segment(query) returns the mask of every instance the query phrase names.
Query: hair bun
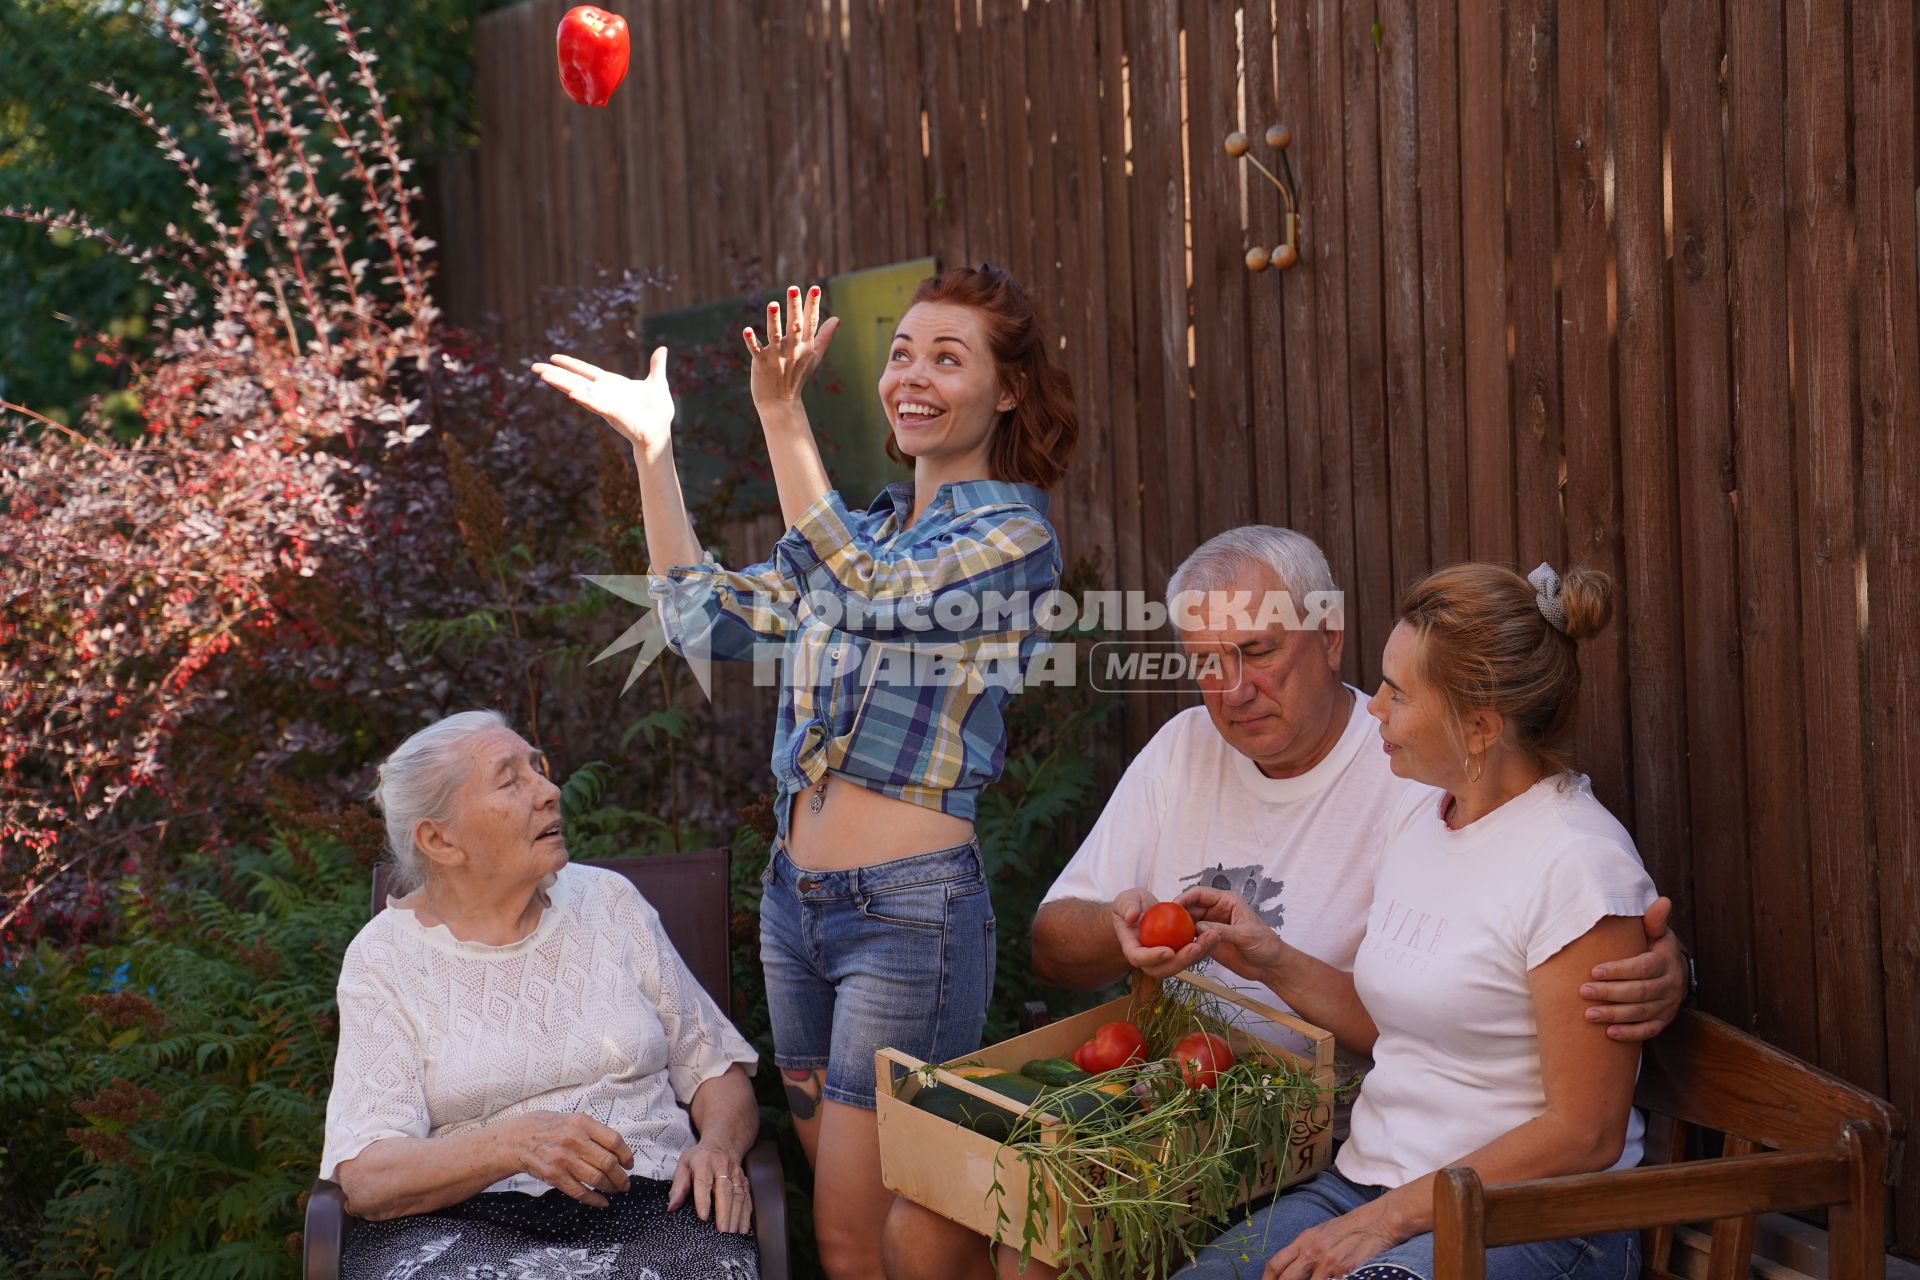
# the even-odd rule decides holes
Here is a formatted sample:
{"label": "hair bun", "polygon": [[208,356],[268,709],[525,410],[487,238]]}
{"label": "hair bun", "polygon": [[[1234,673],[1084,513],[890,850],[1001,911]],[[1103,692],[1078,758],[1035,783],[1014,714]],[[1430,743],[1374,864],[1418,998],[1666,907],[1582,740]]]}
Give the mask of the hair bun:
{"label": "hair bun", "polygon": [[1592,637],[1602,630],[1612,618],[1614,584],[1609,575],[1599,570],[1583,567],[1574,567],[1569,569],[1560,582],[1559,601],[1565,621],[1560,629],[1571,639],[1578,641]]}

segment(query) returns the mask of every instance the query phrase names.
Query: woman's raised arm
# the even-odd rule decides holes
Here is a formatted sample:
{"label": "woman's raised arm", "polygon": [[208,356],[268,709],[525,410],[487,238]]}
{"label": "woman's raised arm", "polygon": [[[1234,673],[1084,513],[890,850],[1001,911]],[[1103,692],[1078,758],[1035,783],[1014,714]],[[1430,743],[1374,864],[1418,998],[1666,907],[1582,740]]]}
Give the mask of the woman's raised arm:
{"label": "woman's raised arm", "polygon": [[653,351],[647,376],[636,381],[567,355],[555,354],[551,363],[535,363],[532,368],[547,384],[566,393],[569,398],[601,415],[630,443],[637,469],[646,542],[651,565],[656,574],[673,567],[698,565],[704,554],[689,519],[672,454],[671,426],[675,410],[665,373],[668,350],[662,346]]}
{"label": "woman's raised arm", "polygon": [[784,519],[789,528],[831,487],[800,393],[823,359],[839,323],[838,317],[820,321],[820,289],[811,286],[803,304],[799,288],[789,287],[785,322],[777,300],[768,304],[767,340],[763,343],[750,326],[742,332],[751,357],[750,388],[764,433]]}

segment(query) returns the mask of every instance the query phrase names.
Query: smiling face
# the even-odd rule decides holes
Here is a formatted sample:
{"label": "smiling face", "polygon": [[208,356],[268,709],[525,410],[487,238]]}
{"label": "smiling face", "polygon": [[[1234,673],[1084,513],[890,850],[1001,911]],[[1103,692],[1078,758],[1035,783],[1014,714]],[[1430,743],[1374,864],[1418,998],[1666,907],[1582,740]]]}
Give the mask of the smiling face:
{"label": "smiling face", "polygon": [[561,824],[560,789],[546,775],[544,755],[511,730],[491,729],[472,735],[463,754],[462,775],[448,808],[447,821],[423,820],[416,829],[416,842],[443,874],[449,872],[497,886],[538,882],[566,865],[568,855]]}
{"label": "smiling face", "polygon": [[1465,776],[1466,745],[1440,691],[1425,679],[1420,654],[1424,641],[1413,627],[1402,621],[1391,632],[1382,659],[1383,682],[1368,703],[1369,712],[1379,721],[1382,746],[1396,775],[1452,791]]}
{"label": "smiling face", "polygon": [[908,458],[952,463],[977,460],[969,469],[986,476],[989,445],[999,416],[1014,406],[1018,398],[1003,389],[998,368],[981,315],[969,307],[948,303],[921,302],[910,307],[898,325],[877,390],[900,452]]}
{"label": "smiling face", "polygon": [[[1197,683],[1213,723],[1227,742],[1272,777],[1295,776],[1316,764],[1337,741],[1348,723],[1353,703],[1338,675],[1344,632],[1323,626],[1292,630],[1277,621],[1262,631],[1207,626],[1182,632],[1183,645],[1197,659],[1217,657],[1217,665],[1202,663]],[[1266,592],[1285,590],[1275,574],[1250,569],[1221,590],[1227,597],[1246,592],[1256,615]]]}

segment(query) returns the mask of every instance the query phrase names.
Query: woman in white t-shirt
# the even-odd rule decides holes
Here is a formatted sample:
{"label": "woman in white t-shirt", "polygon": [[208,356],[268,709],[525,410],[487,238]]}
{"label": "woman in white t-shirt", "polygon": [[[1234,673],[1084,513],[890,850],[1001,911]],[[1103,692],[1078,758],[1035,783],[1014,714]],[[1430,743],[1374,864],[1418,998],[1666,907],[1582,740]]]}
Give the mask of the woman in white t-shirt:
{"label": "woman in white t-shirt", "polygon": [[[1383,683],[1369,704],[1395,774],[1418,782],[1390,815],[1365,936],[1350,974],[1294,948],[1233,895],[1205,888],[1182,895],[1221,964],[1265,983],[1346,1047],[1373,1057],[1333,1168],[1285,1193],[1202,1251],[1182,1277],[1385,1280],[1432,1276],[1433,1174],[1453,1164],[1472,1166],[1488,1185],[1637,1164],[1642,1126],[1631,1107],[1639,1051],[1587,1019],[1578,988],[1596,964],[1635,955],[1644,945],[1640,916],[1656,895],[1629,836],[1570,766],[1569,747],[1579,682],[1576,643],[1607,623],[1612,583],[1602,574],[1574,569],[1564,582],[1545,564],[1526,580],[1506,567],[1464,563],[1434,573],[1409,591],[1383,657]],[[1624,1280],[1639,1273],[1637,1236],[1619,1233],[1488,1250],[1489,1280]]]}
{"label": "woman in white t-shirt", "polygon": [[320,1176],[338,1180],[360,1225],[345,1244],[342,1276],[464,1280],[490,1276],[591,1275],[609,1280],[749,1280],[758,1275],[744,1158],[760,1120],[746,1072],[758,1057],[693,978],[665,934],[658,913],[621,874],[569,864],[558,798],[541,756],[494,711],[470,711],[447,717],[410,737],[381,767],[378,798],[402,897],[394,898],[348,945],[338,989],[340,1036]]}

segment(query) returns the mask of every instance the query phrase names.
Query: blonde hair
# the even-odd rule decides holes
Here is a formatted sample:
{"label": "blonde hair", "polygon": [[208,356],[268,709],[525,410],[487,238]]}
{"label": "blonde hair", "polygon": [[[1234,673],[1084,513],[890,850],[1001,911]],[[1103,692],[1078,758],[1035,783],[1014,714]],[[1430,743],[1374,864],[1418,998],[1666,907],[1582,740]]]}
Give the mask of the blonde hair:
{"label": "blonde hair", "polygon": [[1421,638],[1421,676],[1439,692],[1457,720],[1474,711],[1491,711],[1504,718],[1508,738],[1554,774],[1572,768],[1571,740],[1580,681],[1576,644],[1604,629],[1612,614],[1613,582],[1601,571],[1575,567],[1547,587],[1539,570],[1533,582],[1504,565],[1468,562],[1436,570],[1410,588],[1400,601],[1399,616]]}

